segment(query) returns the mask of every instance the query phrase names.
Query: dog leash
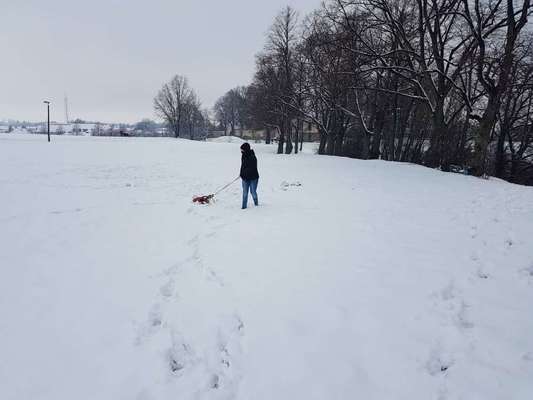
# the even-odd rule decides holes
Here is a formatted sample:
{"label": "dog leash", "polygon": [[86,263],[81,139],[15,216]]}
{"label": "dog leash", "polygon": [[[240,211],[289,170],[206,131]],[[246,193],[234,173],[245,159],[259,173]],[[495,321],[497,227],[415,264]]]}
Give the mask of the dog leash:
{"label": "dog leash", "polygon": [[218,190],[214,193],[213,194],[214,197],[216,195],[227,188],[235,182],[241,177],[239,176],[237,176],[234,180],[230,182]]}

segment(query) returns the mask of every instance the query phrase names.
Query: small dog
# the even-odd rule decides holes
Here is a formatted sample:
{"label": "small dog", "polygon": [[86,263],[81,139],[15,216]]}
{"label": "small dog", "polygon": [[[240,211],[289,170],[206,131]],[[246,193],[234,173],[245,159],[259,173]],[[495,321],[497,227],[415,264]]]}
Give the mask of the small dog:
{"label": "small dog", "polygon": [[209,204],[212,199],[214,198],[214,194],[210,194],[210,195],[197,196],[193,197],[193,203],[205,204]]}

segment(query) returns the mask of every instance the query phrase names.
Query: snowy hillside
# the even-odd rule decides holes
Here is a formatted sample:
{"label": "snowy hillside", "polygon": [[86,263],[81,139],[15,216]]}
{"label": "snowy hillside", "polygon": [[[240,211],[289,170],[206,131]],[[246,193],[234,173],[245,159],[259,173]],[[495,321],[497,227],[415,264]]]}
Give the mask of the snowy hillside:
{"label": "snowy hillside", "polygon": [[50,145],[39,135],[0,135],[0,243],[1,265],[0,294],[0,398],[4,400],[231,399],[253,400],[436,399],[531,399],[533,395],[533,188],[445,173],[413,165],[378,161],[363,161],[306,154],[283,156],[274,154],[276,146],[254,145],[259,161],[259,207],[241,210],[239,183],[219,195],[216,205],[193,206],[192,195],[210,193],[237,176],[240,163],[239,143],[210,143],[168,139],[54,137]]}

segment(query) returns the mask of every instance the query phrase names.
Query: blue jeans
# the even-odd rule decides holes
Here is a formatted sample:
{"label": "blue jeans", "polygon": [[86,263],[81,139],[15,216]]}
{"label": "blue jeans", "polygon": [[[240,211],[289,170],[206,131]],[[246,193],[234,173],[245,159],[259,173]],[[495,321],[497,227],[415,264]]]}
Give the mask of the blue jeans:
{"label": "blue jeans", "polygon": [[243,194],[242,203],[242,209],[243,209],[247,208],[248,198],[248,192],[249,190],[251,194],[255,205],[257,206],[258,204],[257,188],[258,184],[258,179],[252,180],[246,180],[242,179]]}

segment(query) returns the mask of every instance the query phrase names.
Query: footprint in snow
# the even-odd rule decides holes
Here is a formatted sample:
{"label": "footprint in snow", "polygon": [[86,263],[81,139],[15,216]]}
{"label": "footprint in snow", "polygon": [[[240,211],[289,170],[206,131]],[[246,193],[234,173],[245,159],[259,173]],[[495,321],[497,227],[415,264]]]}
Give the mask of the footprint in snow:
{"label": "footprint in snow", "polygon": [[207,238],[211,238],[215,236],[216,236],[217,232],[216,234],[216,231],[212,231],[210,232],[204,235],[206,236],[203,237]]}
{"label": "footprint in snow", "polygon": [[455,285],[453,281],[450,281],[448,285],[444,288],[442,289],[440,293],[442,300],[447,301],[453,300],[456,296],[455,291],[456,293]]}
{"label": "footprint in snow", "polygon": [[185,369],[189,362],[190,356],[190,348],[186,344],[182,344],[181,347],[173,347],[167,351],[167,356],[168,366],[171,373],[177,375],[181,373]]}
{"label": "footprint in snow", "polygon": [[455,322],[457,327],[461,330],[470,329],[474,327],[474,325],[468,318],[468,310],[469,306],[463,301],[461,301],[461,304],[459,310],[456,315]]}
{"label": "footprint in snow", "polygon": [[154,335],[159,329],[163,323],[162,313],[159,304],[155,304],[149,312],[148,314],[147,321],[143,323],[138,329],[135,341],[135,345],[140,345]]}
{"label": "footprint in snow", "polygon": [[80,212],[84,210],[80,208],[74,208],[76,209],[64,210],[55,210],[48,213],[50,214],[57,215],[66,214],[64,213]]}
{"label": "footprint in snow", "polygon": [[195,257],[196,256],[192,255],[188,257],[179,262],[176,263],[165,269],[162,274],[158,274],[155,276],[160,277],[166,276],[168,277],[173,275],[177,273],[180,269],[180,268],[188,263],[195,261]]}
{"label": "footprint in snow", "polygon": [[147,389],[142,389],[137,395],[135,399],[138,400],[153,400],[154,398],[151,394]]}
{"label": "footprint in snow", "polygon": [[173,294],[174,288],[174,281],[171,279],[159,289],[162,296],[166,298],[170,298]]}
{"label": "footprint in snow", "polygon": [[525,268],[520,271],[520,274],[525,276],[528,281],[528,283],[533,283],[533,265],[532,265],[529,267]]}
{"label": "footprint in snow", "polygon": [[241,337],[243,333],[244,325],[238,314],[233,316],[228,316],[221,321],[221,325],[217,334],[217,344],[214,352],[208,360],[206,364],[211,374],[209,380],[209,387],[212,389],[218,389],[223,387],[226,392],[235,392],[239,384],[241,373],[240,362],[242,354],[241,343]]}
{"label": "footprint in snow", "polygon": [[214,226],[211,228],[212,230],[203,236],[207,237],[211,237],[215,236],[218,232],[219,231],[227,226],[227,224],[219,224],[215,226]]}
{"label": "footprint in snow", "polygon": [[178,376],[190,365],[194,362],[194,354],[193,350],[185,341],[181,334],[175,331],[171,331],[171,341],[172,345],[168,350],[166,355],[169,371],[173,374]]}
{"label": "footprint in snow", "polygon": [[489,274],[486,273],[481,270],[478,270],[477,273],[477,277],[481,279],[488,279],[490,277]]}
{"label": "footprint in snow", "polygon": [[209,386],[212,389],[218,389],[220,386],[220,379],[218,375],[216,374],[214,374],[210,377]]}
{"label": "footprint in snow", "polygon": [[159,327],[162,323],[162,313],[159,305],[157,304],[156,304],[149,313],[148,319],[149,321],[150,326],[155,327]]}
{"label": "footprint in snow", "polygon": [[197,246],[199,241],[198,235],[196,235],[190,239],[185,243],[190,246]]}
{"label": "footprint in snow", "polygon": [[440,348],[433,350],[430,355],[428,360],[425,365],[426,371],[432,376],[436,376],[445,373],[453,366],[454,362],[453,358],[448,354],[444,353]]}

